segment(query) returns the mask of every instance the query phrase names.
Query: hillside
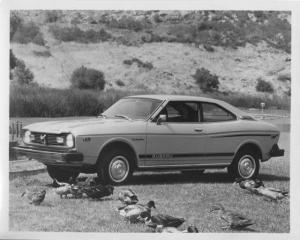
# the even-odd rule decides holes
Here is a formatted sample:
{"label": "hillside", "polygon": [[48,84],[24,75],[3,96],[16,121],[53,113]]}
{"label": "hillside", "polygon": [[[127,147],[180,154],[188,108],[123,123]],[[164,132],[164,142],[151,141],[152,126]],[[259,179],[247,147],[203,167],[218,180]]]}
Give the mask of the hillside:
{"label": "hillside", "polygon": [[[15,33],[12,37],[11,47],[17,58],[22,59],[34,75],[34,81],[41,85],[56,88],[68,88],[70,84],[70,77],[73,71],[82,65],[100,70],[104,72],[106,83],[105,90],[112,88],[122,90],[143,90],[162,93],[174,93],[197,94],[202,93],[192,76],[198,68],[204,68],[217,75],[220,81],[219,92],[240,92],[253,95],[265,94],[256,91],[256,85],[259,78],[271,83],[274,89],[273,95],[286,96],[290,95],[290,12],[282,12],[184,11],[47,11],[13,11],[25,22],[32,22],[39,27],[43,38],[42,44],[35,44],[31,42],[22,43]],[[152,64],[149,68],[139,66],[135,63],[126,65],[126,60],[131,60],[135,58],[142,62]]]}

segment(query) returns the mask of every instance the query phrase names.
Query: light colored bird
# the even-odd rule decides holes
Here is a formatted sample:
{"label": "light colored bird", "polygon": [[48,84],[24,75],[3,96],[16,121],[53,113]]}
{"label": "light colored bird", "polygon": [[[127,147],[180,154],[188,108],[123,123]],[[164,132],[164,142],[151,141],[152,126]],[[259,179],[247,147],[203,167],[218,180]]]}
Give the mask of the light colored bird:
{"label": "light colored bird", "polygon": [[64,182],[60,182],[56,179],[54,178],[53,180],[52,187],[56,188],[69,185],[71,184]]}
{"label": "light colored bird", "polygon": [[284,190],[277,189],[269,187],[260,187],[252,190],[252,192],[258,195],[260,195],[264,197],[267,200],[277,201],[282,199],[288,196],[288,191]]}
{"label": "light colored bird", "polygon": [[72,190],[71,184],[70,186],[69,184],[67,185],[61,186],[55,189],[56,194],[60,195],[60,197],[61,199],[64,195],[65,197],[66,198],[68,194],[72,194],[71,190]]}
{"label": "light colored bird", "polygon": [[130,189],[124,190],[120,192],[119,191],[118,198],[122,203],[126,205],[135,204],[138,202],[138,198],[136,194],[133,190]]}
{"label": "light colored bird", "polygon": [[156,208],[155,205],[154,201],[150,200],[146,205],[140,204],[129,205],[122,207],[118,208],[119,214],[122,216],[131,223],[143,222],[142,219],[139,218],[142,213],[145,212],[151,213],[151,208]]}
{"label": "light colored bird", "polygon": [[210,212],[212,212],[217,211],[219,214],[219,218],[226,223],[225,224],[225,225],[221,227],[224,229],[232,229],[241,230],[254,224],[254,222],[246,217],[236,212],[231,211],[229,210],[225,210],[225,209],[221,204],[217,204],[213,206],[212,206],[210,210]]}
{"label": "light colored bird", "polygon": [[240,188],[250,190],[248,189],[257,188],[265,185],[263,183],[260,179],[246,179],[239,178],[235,179],[235,180],[234,184],[239,184]]}
{"label": "light colored bird", "polygon": [[40,191],[30,191],[26,189],[25,192],[22,193],[21,197],[26,196],[29,201],[30,204],[36,205],[40,205],[43,200],[45,199],[46,191],[45,189],[44,189]]}
{"label": "light colored bird", "polygon": [[145,224],[150,227],[155,228],[159,225],[161,225],[164,227],[174,227],[176,228],[183,224],[185,221],[185,219],[183,218],[179,218],[164,214],[160,214],[152,215],[148,212],[144,212],[142,213],[141,213],[139,218],[144,220]]}
{"label": "light colored bird", "polygon": [[174,227],[165,227],[162,225],[157,225],[155,231],[158,233],[196,233],[200,232],[198,230],[195,226],[187,226],[189,227],[185,230],[181,231]]}

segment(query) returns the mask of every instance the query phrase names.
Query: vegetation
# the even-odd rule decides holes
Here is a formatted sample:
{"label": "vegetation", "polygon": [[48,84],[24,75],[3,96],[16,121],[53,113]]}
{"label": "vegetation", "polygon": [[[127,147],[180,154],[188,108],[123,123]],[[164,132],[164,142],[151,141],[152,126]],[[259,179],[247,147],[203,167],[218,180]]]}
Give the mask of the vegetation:
{"label": "vegetation", "polygon": [[272,84],[260,78],[257,81],[256,90],[260,92],[262,92],[273,93],[274,91]]}
{"label": "vegetation", "polygon": [[153,64],[149,62],[144,62],[137,58],[131,58],[133,59],[128,59],[123,61],[123,64],[128,65],[133,65],[131,64],[136,63],[138,67],[148,69],[146,70],[151,70],[153,68]]}
{"label": "vegetation", "polygon": [[202,68],[201,69],[197,69],[194,75],[191,76],[196,80],[196,83],[201,87],[199,88],[205,92],[213,91],[214,90],[218,90],[219,86],[220,82],[219,84],[218,76],[216,75],[211,74],[208,69]]}
{"label": "vegetation", "polygon": [[52,56],[50,51],[47,50],[43,51],[35,51],[34,49],[33,53],[35,56],[40,57],[48,57]]}
{"label": "vegetation", "polygon": [[32,42],[38,45],[45,45],[45,42],[42,34],[39,27],[33,22],[23,22],[21,18],[14,14],[12,14],[11,17],[11,24],[10,22],[11,29],[10,33],[11,37],[11,41],[14,42],[25,44]]}
{"label": "vegetation", "polygon": [[85,31],[76,26],[70,27],[60,27],[56,25],[50,25],[49,30],[57,40],[68,42],[72,41],[76,42],[85,43],[94,43],[103,41],[107,41],[112,38],[112,35],[103,29],[101,29],[98,31],[91,29]]}
{"label": "vegetation", "polygon": [[22,85],[27,84],[28,84],[32,83],[34,78],[34,74],[31,72],[29,68],[27,68],[24,62],[24,61],[18,59],[16,62],[16,65],[14,69],[13,70],[12,75],[12,79],[16,81],[17,83]]}
{"label": "vegetation", "polygon": [[125,86],[125,84],[122,80],[118,80],[117,79],[116,84],[121,87]]}
{"label": "vegetation", "polygon": [[103,90],[105,86],[105,84],[104,73],[98,70],[81,66],[82,67],[76,69],[72,74],[71,79],[71,87],[81,89],[88,89]]}

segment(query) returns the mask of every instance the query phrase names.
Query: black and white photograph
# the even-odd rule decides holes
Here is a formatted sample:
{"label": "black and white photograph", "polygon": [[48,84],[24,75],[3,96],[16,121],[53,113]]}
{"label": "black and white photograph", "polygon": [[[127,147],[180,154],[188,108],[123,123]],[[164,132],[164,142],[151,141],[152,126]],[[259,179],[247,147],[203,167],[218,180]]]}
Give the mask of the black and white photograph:
{"label": "black and white photograph", "polygon": [[151,9],[76,9],[72,8],[34,9],[8,9],[9,48],[4,49],[9,57],[9,73],[3,81],[8,81],[8,116],[9,130],[7,158],[9,172],[7,181],[8,215],[8,231],[14,233],[30,232],[87,233],[178,233],[196,234],[211,233],[242,233],[248,235],[256,233],[291,233],[290,206],[292,192],[290,187],[292,159],[291,149],[292,55],[292,9],[233,9],[192,9],[184,10],[184,5],[178,8],[162,9],[158,6]]}

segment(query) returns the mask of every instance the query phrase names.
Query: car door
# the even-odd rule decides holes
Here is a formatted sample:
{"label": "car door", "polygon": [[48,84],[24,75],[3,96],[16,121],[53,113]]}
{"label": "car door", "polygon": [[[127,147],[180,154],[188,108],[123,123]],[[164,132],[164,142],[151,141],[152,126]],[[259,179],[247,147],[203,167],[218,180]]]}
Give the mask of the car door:
{"label": "car door", "polygon": [[203,152],[205,152],[206,144],[205,138],[203,136],[204,133],[200,121],[199,104],[196,102],[170,101],[157,116],[162,115],[166,115],[166,121],[159,124],[157,124],[157,118],[147,124],[147,142],[146,153],[143,157],[145,167],[164,167],[187,166],[197,165],[202,164],[200,160]]}
{"label": "car door", "polygon": [[206,157],[202,158],[202,162],[205,163],[215,165],[226,165],[230,164],[233,158],[235,150],[240,142],[240,137],[237,131],[238,129],[238,122],[236,116],[232,113],[218,104],[210,102],[201,102],[200,107],[201,122],[203,131],[205,134],[206,146],[205,151]]}

